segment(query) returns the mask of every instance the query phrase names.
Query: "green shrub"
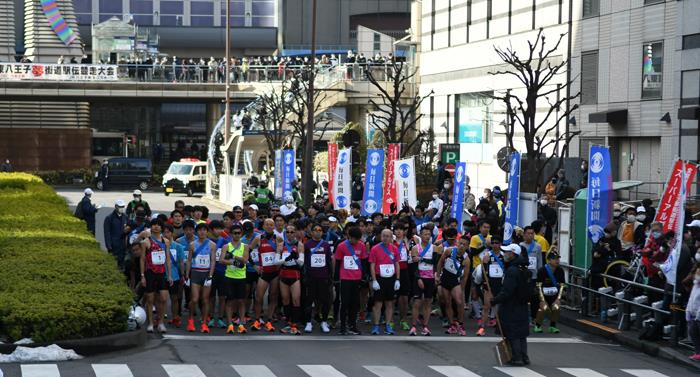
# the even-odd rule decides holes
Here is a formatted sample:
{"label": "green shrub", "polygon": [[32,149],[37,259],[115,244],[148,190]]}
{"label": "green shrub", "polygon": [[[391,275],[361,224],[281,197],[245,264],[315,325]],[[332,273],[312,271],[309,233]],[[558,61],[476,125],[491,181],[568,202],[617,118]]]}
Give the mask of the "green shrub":
{"label": "green shrub", "polygon": [[38,342],[44,342],[100,336],[125,331],[128,310],[133,298],[113,258],[100,250],[97,241],[86,229],[84,223],[73,216],[62,198],[36,176],[22,173],[0,173],[0,267],[0,337],[6,337],[13,341],[27,336]]}

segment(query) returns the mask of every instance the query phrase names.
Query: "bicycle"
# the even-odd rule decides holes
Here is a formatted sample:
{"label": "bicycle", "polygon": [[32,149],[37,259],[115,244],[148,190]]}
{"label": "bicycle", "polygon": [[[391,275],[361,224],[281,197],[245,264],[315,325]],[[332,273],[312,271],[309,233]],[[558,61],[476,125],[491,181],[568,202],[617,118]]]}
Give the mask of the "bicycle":
{"label": "bicycle", "polygon": [[646,280],[645,267],[642,261],[641,248],[636,247],[632,250],[633,256],[631,262],[621,259],[615,260],[608,265],[604,271],[603,284],[604,287],[612,287],[615,292],[622,290],[623,291],[628,291],[633,285],[620,280],[607,278],[607,276],[615,277],[640,284],[647,284]]}

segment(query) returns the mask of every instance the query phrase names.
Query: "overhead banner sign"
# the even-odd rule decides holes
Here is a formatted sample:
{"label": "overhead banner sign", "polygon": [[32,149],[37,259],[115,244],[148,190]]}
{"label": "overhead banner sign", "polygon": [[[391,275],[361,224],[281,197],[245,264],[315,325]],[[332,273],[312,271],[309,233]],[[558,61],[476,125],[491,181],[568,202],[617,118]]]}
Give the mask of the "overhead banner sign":
{"label": "overhead banner sign", "polygon": [[273,175],[275,181],[274,184],[274,196],[279,199],[283,198],[282,194],[283,180],[282,154],[282,150],[275,150],[274,174]]}
{"label": "overhead banner sign", "polygon": [[329,199],[330,203],[334,203],[334,197],[333,193],[334,191],[335,173],[337,161],[338,145],[335,143],[328,143],[328,178],[328,185]]}
{"label": "overhead banner sign", "polygon": [[339,150],[335,173],[335,178],[333,190],[334,202],[334,209],[345,209],[349,211],[351,199],[351,188],[352,182],[351,178],[352,170],[351,166],[352,152],[351,148]]}
{"label": "overhead banner sign", "polygon": [[55,0],[41,0],[42,11],[47,18],[49,25],[62,42],[67,46],[78,37],[66,22]]}
{"label": "overhead banner sign", "polygon": [[466,162],[458,161],[456,164],[454,179],[453,196],[453,200],[451,210],[451,217],[457,219],[457,228],[458,232],[462,233],[462,223],[466,177]]}
{"label": "overhead banner sign", "polygon": [[289,197],[292,197],[292,190],[293,182],[295,178],[295,150],[291,149],[292,150],[283,150],[283,168],[282,175],[283,173],[282,186],[282,199],[284,200]]}
{"label": "overhead banner sign", "polygon": [[[396,190],[395,171],[394,167],[395,165],[395,161],[400,157],[400,144],[388,144],[387,175],[384,187],[384,192],[386,193],[382,208],[382,214],[391,214],[391,205],[397,202]],[[400,209],[397,205],[397,210]]]}
{"label": "overhead banner sign", "polygon": [[369,149],[367,152],[367,156],[365,180],[363,200],[362,213],[365,216],[369,216],[377,212],[381,209],[381,205],[383,198],[383,186],[384,158],[384,149]]}
{"label": "overhead banner sign", "polygon": [[684,220],[682,216],[678,213],[677,208],[682,188],[683,176],[683,166],[685,166],[685,193],[690,192],[693,181],[697,172],[697,165],[689,163],[685,163],[681,160],[676,160],[674,165],[663,195],[659,204],[655,219],[655,221],[663,223],[663,232],[676,231],[680,221],[681,227]]}
{"label": "overhead banner sign", "polygon": [[0,63],[0,81],[42,80],[51,81],[118,81],[117,65],[59,64],[19,63]]}
{"label": "overhead banner sign", "polygon": [[589,237],[593,243],[597,243],[604,235],[604,228],[611,219],[612,195],[612,181],[611,162],[609,148],[604,146],[591,145],[589,153],[589,168],[587,194],[587,228]]}
{"label": "overhead banner sign", "polygon": [[511,244],[513,232],[517,225],[519,210],[519,188],[520,178],[521,156],[519,152],[512,152],[510,159],[510,167],[508,181],[508,196],[505,211],[505,219],[503,240],[503,244],[506,245]]}
{"label": "overhead banner sign", "polygon": [[406,204],[413,208],[415,208],[417,204],[415,178],[414,160],[412,156],[411,158],[399,160],[395,161],[394,166],[395,170],[394,175],[396,181],[397,211],[401,209]]}

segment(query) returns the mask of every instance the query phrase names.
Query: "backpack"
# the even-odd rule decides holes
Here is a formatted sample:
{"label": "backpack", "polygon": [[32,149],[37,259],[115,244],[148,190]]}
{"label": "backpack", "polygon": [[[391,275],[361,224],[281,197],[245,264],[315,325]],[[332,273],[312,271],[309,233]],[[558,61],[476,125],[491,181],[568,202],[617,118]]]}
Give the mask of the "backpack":
{"label": "backpack", "polygon": [[77,205],[75,209],[74,216],[79,219],[82,220],[84,220],[85,219],[82,206],[83,205],[83,201],[81,200]]}

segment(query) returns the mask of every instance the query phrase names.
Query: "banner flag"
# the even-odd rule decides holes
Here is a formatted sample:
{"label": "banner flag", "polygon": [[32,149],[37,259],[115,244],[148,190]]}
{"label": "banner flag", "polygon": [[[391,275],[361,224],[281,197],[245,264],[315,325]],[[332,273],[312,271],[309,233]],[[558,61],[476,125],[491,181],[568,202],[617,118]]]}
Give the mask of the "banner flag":
{"label": "banner flag", "polygon": [[462,222],[465,190],[466,178],[466,162],[461,161],[457,161],[455,169],[453,193],[453,200],[451,208],[451,213],[450,217],[457,219],[457,228],[458,232],[462,233]]}
{"label": "banner flag", "polygon": [[508,194],[507,203],[505,209],[505,219],[503,240],[503,244],[506,245],[511,244],[513,232],[517,225],[519,212],[519,189],[520,179],[521,157],[520,152],[513,152],[510,157],[510,167],[508,181]]}
{"label": "banner flag", "polygon": [[395,170],[394,175],[396,182],[397,212],[406,203],[413,208],[417,205],[414,161],[413,157],[395,161],[394,166]]}
{"label": "banner flag", "polygon": [[351,148],[347,148],[339,151],[335,172],[335,177],[333,190],[334,202],[334,209],[345,209],[350,211],[352,178],[352,170],[351,166],[352,152]]}
{"label": "banner flag", "polygon": [[[395,169],[394,170],[395,162],[400,157],[400,144],[389,144],[388,149],[387,175],[384,186],[384,192],[386,193],[382,208],[382,214],[391,214],[391,205],[397,202],[396,192]],[[401,208],[397,204],[397,211]]]}
{"label": "banner flag", "polygon": [[330,203],[334,203],[334,199],[333,190],[335,179],[335,174],[337,159],[338,149],[338,145],[335,143],[328,143],[328,189],[329,199]]}
{"label": "banner flag", "polygon": [[591,145],[589,153],[589,168],[587,194],[587,226],[589,238],[595,243],[604,236],[604,227],[611,221],[612,193],[612,178],[610,152],[608,147],[595,145]]}
{"label": "banner flag", "polygon": [[383,183],[384,161],[384,149],[369,149],[367,152],[367,156],[365,180],[363,200],[362,213],[363,216],[369,216],[377,212],[381,209],[381,205],[383,198]]}
{"label": "banner flag", "polygon": [[283,163],[282,194],[282,198],[283,202],[287,197],[293,196],[292,191],[293,182],[295,179],[295,150],[291,149],[283,150]]}
{"label": "banner flag", "polygon": [[282,156],[283,150],[275,150],[274,171],[273,178],[274,176],[274,196],[278,199],[282,199],[283,185],[283,175]]}

